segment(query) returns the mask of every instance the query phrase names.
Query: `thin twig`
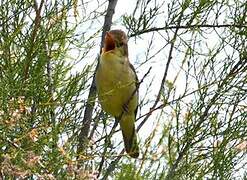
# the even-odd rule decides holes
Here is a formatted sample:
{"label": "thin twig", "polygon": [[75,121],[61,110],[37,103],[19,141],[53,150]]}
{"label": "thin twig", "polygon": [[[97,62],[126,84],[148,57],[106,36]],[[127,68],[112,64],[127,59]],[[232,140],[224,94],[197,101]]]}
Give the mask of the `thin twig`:
{"label": "thin twig", "polygon": [[151,28],[138,31],[131,34],[130,37],[134,37],[138,35],[140,35],[146,33],[157,31],[165,30],[176,29],[184,29],[201,28],[224,28],[228,27],[231,28],[229,27],[242,28],[247,28],[247,25],[239,24],[220,24],[216,25],[212,24],[198,24],[194,25],[184,25],[172,26],[156,27]]}

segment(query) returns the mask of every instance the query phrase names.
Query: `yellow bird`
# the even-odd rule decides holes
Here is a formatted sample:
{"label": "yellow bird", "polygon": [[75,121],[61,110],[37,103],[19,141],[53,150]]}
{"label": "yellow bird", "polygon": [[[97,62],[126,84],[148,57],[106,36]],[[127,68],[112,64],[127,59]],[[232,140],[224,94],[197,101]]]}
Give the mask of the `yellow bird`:
{"label": "yellow bird", "polygon": [[123,31],[119,30],[112,30],[107,32],[105,37],[104,44],[101,55],[99,65],[96,72],[96,84],[98,95],[99,100],[101,105],[105,112],[110,114],[116,118],[120,123],[120,128],[121,128],[125,146],[126,151],[131,157],[136,158],[139,156],[139,149],[137,141],[137,137],[135,127],[135,122],[137,110],[138,102],[138,90],[137,88],[138,80],[137,76],[133,67],[130,63],[128,57],[128,53],[127,36]]}

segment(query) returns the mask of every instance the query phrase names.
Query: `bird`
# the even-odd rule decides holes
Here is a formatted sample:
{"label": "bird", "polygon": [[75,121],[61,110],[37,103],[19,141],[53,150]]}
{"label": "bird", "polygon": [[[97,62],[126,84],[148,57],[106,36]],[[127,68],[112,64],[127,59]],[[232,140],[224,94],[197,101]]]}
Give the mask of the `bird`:
{"label": "bird", "polygon": [[117,30],[111,30],[107,32],[104,38],[104,43],[100,57],[99,63],[96,72],[96,87],[99,101],[103,110],[107,113],[115,117],[116,121],[118,121],[121,129],[124,142],[125,149],[128,155],[133,158],[138,158],[139,154],[139,147],[137,139],[137,133],[135,127],[135,123],[138,105],[139,92],[138,91],[138,79],[137,75],[133,66],[130,62],[128,56],[128,40],[127,36],[124,31],[116,29]]}

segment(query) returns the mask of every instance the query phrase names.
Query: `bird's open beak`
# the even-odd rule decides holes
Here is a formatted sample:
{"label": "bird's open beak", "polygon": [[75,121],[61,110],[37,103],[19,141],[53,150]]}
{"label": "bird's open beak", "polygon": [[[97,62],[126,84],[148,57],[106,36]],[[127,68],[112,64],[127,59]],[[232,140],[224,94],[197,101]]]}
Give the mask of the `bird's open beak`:
{"label": "bird's open beak", "polygon": [[115,49],[115,45],[114,38],[112,34],[108,32],[106,32],[104,44],[104,47],[103,52],[107,52],[111,50]]}

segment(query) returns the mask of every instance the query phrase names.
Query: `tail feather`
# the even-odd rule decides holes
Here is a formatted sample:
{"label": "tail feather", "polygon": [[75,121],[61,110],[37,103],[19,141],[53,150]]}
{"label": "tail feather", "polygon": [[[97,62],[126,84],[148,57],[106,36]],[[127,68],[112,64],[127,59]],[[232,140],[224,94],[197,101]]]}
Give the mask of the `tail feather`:
{"label": "tail feather", "polygon": [[139,147],[137,142],[137,138],[136,133],[134,128],[133,130],[133,134],[131,138],[129,140],[126,136],[125,138],[124,132],[123,134],[122,132],[124,141],[126,151],[130,156],[134,158],[138,158],[139,154]]}
{"label": "tail feather", "polygon": [[122,131],[125,148],[126,151],[131,157],[136,158],[139,156],[139,148],[137,140],[137,134],[136,134],[134,122],[135,122],[135,116],[129,115],[123,115],[120,121],[120,126]]}

